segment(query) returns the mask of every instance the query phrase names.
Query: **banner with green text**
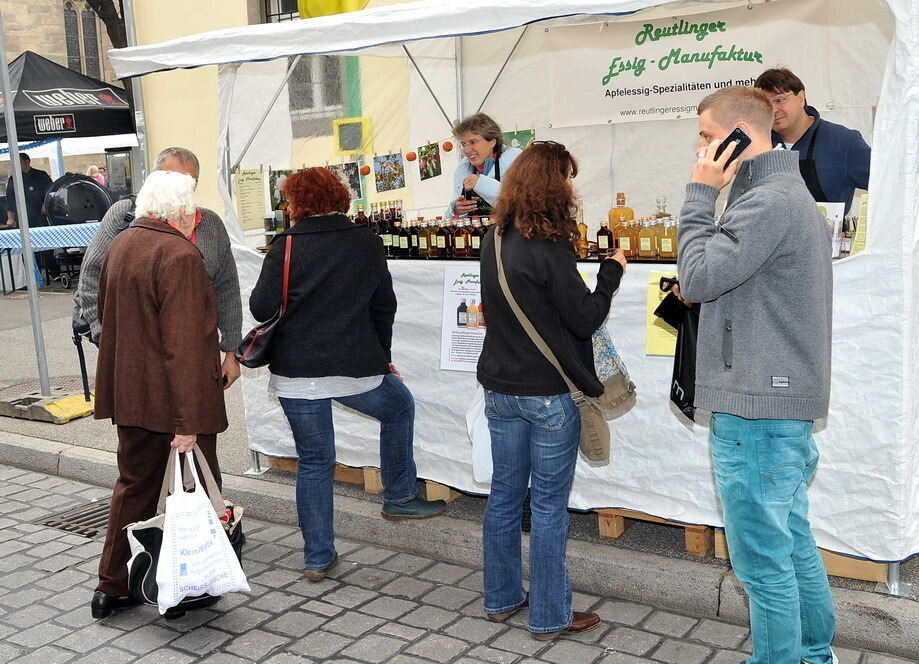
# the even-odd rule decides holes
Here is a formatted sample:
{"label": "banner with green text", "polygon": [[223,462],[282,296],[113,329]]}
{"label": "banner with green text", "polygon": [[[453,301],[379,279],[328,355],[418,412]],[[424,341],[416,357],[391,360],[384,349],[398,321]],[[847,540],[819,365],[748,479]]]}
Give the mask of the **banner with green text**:
{"label": "banner with green text", "polygon": [[826,0],[797,0],[771,3],[651,21],[626,21],[552,28],[547,31],[552,88],[552,127],[573,126],[695,117],[699,101],[714,90],[731,85],[751,85],[761,72],[772,67],[789,67],[805,84],[809,104],[819,108],[829,95],[828,31],[830,27]]}

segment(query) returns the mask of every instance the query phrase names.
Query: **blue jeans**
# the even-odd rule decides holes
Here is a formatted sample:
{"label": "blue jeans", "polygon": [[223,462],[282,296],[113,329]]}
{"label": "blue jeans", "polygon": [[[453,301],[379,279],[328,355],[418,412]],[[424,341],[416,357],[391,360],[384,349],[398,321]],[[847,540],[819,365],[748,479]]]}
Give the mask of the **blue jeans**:
{"label": "blue jeans", "polygon": [[[278,398],[292,429],[298,455],[298,467],[296,481],[296,498],[299,522],[304,541],[304,560],[306,569],[317,571],[325,569],[335,558],[333,518],[333,480],[335,460],[335,446],[331,399],[300,399]],[[413,430],[415,410],[412,394],[397,378],[388,373],[379,387],[361,394],[335,398],[337,402],[380,421],[380,454],[384,501],[394,503],[409,501],[416,496],[416,470],[413,458]]]}
{"label": "blue jeans", "polygon": [[521,529],[522,509],[529,483],[531,488],[530,581],[528,629],[536,634],[565,630],[573,620],[571,605],[572,593],[565,565],[566,548],[569,522],[567,503],[574,476],[580,430],[580,415],[569,394],[522,397],[485,390],[485,407],[491,438],[493,477],[483,522],[484,575],[484,609],[489,614],[509,611],[521,605],[527,596],[524,589],[521,556]]}
{"label": "blue jeans", "polygon": [[808,508],[807,485],[815,472],[819,455],[812,434],[812,421],[782,420],[749,420],[717,412],[712,416],[710,436],[716,481],[724,512],[725,529],[733,568],[738,579],[744,583],[749,600],[753,655],[747,664],[830,664],[832,657],[830,646],[835,630],[835,614],[825,569],[814,540],[807,517]]}

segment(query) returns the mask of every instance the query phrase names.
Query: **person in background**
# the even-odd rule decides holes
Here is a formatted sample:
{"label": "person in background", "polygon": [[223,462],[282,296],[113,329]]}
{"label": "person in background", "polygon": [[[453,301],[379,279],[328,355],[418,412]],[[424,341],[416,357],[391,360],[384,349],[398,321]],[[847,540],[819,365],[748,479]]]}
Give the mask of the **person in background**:
{"label": "person in background", "polygon": [[[240,369],[234,353],[241,340],[242,308],[237,271],[226,229],[220,216],[211,210],[198,207],[196,227],[191,239],[201,253],[207,272],[213,281],[217,296],[218,326],[220,333],[219,348],[225,353],[221,368],[225,388],[229,388],[240,375]],[[87,250],[82,263],[78,286],[74,294],[74,328],[76,332],[88,334],[91,341],[98,342],[102,329],[102,322],[96,311],[100,272],[107,248],[119,232],[127,228],[135,218],[134,199],[126,199],[114,203],[105,214]],[[197,181],[199,174],[199,162],[192,151],[180,147],[170,147],[158,153],[154,165],[154,171],[162,170],[187,174]]]}
{"label": "person in background", "polygon": [[91,178],[103,187],[106,184],[102,169],[95,165],[90,165],[87,170],[86,175]]}
{"label": "person in background", "polygon": [[[710,439],[716,486],[721,500],[732,568],[748,594],[753,653],[747,664],[830,664],[837,661],[830,648],[835,629],[835,612],[824,566],[809,525],[807,487],[816,469],[819,456],[812,434],[813,420],[827,416],[830,388],[832,317],[831,234],[802,178],[795,152],[772,149],[773,106],[763,90],[734,86],[710,94],[698,105],[698,156],[680,215],[678,268],[682,298],[702,303],[698,334],[695,405],[711,412]],[[744,131],[753,141],[729,166],[727,162],[737,144],[730,144],[716,160],[715,151],[736,127]],[[736,174],[722,216],[716,221],[716,199]]]}
{"label": "person in background", "polygon": [[287,307],[270,346],[269,391],[277,396],[290,424],[298,455],[296,502],[304,546],[304,573],[310,581],[321,581],[338,562],[333,530],[333,478],[335,462],[335,437],[332,416],[332,400],[380,421],[380,467],[384,486],[382,516],[387,519],[417,519],[435,516],[446,507],[443,500],[427,501],[417,497],[416,470],[413,457],[414,400],[391,358],[392,327],[397,303],[381,241],[365,226],[351,223],[346,214],[352,201],[346,187],[325,167],[303,169],[287,177],[283,187],[293,226],[273,239],[258,279],[249,299],[253,318],[264,322],[280,309],[287,237],[292,239]]}
{"label": "person in background", "polygon": [[[191,241],[197,222],[194,192],[196,182],[191,176],[177,172],[153,171],[136,197],[137,220],[111,243],[101,269],[97,309],[103,323],[95,381],[95,419],[112,419],[118,434],[117,462],[119,474],[113,491],[106,536],[99,566],[99,581],[91,603],[91,615],[97,620],[134,603],[128,592],[129,545],[123,529],[130,523],[154,517],[171,448],[188,453],[198,444],[219,484],[220,470],[216,452],[217,434],[228,428],[218,364],[216,295],[197,248]],[[210,596],[195,605],[200,609],[220,598]]]}
{"label": "person in background", "polygon": [[[26,212],[30,229],[49,225],[44,204],[45,197],[52,185],[52,181],[47,172],[31,167],[31,160],[28,154],[20,151],[19,155],[25,198]],[[19,227],[19,219],[12,174],[8,180],[6,192],[6,215],[7,221],[5,226],[0,226],[0,230],[7,229],[14,229]],[[56,267],[53,250],[34,252],[35,260],[39,270],[46,273],[50,269]]]}
{"label": "person in background", "polygon": [[[31,167],[31,160],[28,154],[20,151],[19,156],[25,195],[26,212],[30,228],[48,225],[44,203],[45,197],[53,182],[47,172]],[[19,228],[19,218],[17,213],[13,180],[12,174],[8,180],[6,192],[6,213],[7,221],[4,229]]]}
{"label": "person in background", "polygon": [[501,190],[503,175],[521,152],[518,148],[504,146],[501,129],[494,120],[484,113],[477,113],[462,120],[453,126],[453,135],[459,142],[464,154],[454,174],[453,198],[445,213],[448,220],[456,215],[490,216]]}
{"label": "person in background", "polygon": [[99,168],[99,179],[97,180],[102,186],[107,187],[108,183],[107,170],[105,167],[101,166]]}
{"label": "person in background", "polygon": [[[487,303],[489,316],[484,345],[477,365],[477,378],[485,390],[485,410],[491,435],[493,475],[483,523],[485,612],[492,621],[504,621],[519,610],[529,606],[527,626],[537,640],[550,640],[563,632],[580,633],[600,624],[597,614],[571,611],[572,592],[565,566],[568,519],[567,507],[578,452],[580,414],[562,377],[529,338],[512,311],[498,281],[494,233],[501,233],[503,264],[511,293],[575,385],[588,396],[600,396],[604,388],[595,374],[591,336],[606,320],[614,291],[618,288],[627,262],[620,250],[600,264],[595,291],[589,291],[578,271],[573,242],[577,234],[572,178],[577,174],[577,163],[562,144],[538,141],[522,152],[507,173],[504,188],[498,200],[494,228],[483,239],[481,253],[482,300]],[[521,553],[521,517],[529,483],[531,487],[530,579],[529,597],[523,585]]]}
{"label": "person in background", "polygon": [[763,90],[769,97],[774,110],[772,145],[798,152],[800,173],[813,198],[819,202],[842,202],[848,214],[855,188],[868,190],[871,150],[858,131],[822,119],[815,108],[807,104],[806,93],[803,82],[787,68],[765,70],[755,81],[755,87]]}

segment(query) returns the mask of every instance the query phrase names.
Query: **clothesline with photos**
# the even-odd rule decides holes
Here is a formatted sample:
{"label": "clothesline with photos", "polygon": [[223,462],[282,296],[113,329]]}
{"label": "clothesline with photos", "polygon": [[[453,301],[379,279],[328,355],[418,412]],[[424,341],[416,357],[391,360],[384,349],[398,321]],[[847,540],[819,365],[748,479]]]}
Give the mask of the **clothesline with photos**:
{"label": "clothesline with photos", "polygon": [[[325,162],[325,166],[335,174],[348,189],[352,199],[356,204],[365,202],[372,193],[381,194],[405,188],[407,184],[406,162],[416,165],[420,181],[426,181],[443,175],[440,153],[453,151],[456,147],[453,140],[444,140],[440,142],[429,142],[413,150],[405,150],[383,154],[375,154],[369,159],[363,156],[338,163]],[[294,169],[275,169],[270,166],[260,165],[258,169],[238,169],[235,174],[235,184],[238,214],[245,230],[260,229],[266,212],[277,208],[282,199],[280,191],[284,178],[294,172]],[[532,128],[501,133],[506,147],[524,148],[535,139],[536,129]],[[366,183],[363,178],[371,176],[373,185]],[[266,191],[266,171],[267,175],[267,196]]]}

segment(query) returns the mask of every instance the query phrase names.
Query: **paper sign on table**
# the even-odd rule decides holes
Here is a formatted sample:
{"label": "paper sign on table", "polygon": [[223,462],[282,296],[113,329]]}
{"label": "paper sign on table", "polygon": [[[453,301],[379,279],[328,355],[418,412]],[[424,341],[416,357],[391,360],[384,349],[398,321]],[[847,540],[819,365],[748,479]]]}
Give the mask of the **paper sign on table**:
{"label": "paper sign on table", "polygon": [[485,321],[488,311],[481,308],[481,290],[479,264],[469,263],[462,266],[445,266],[444,274],[441,343],[441,369],[475,372],[484,341],[485,333]]}

